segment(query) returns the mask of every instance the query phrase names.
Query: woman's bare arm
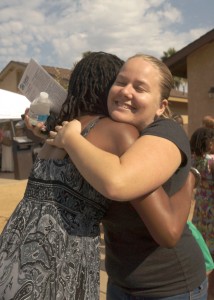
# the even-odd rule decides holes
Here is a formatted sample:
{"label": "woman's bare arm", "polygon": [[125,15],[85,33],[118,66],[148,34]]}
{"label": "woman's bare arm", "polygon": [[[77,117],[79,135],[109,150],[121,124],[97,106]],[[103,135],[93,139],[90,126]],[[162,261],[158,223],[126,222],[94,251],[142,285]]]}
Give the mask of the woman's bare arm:
{"label": "woman's bare arm", "polygon": [[[193,187],[193,183],[187,192],[182,188],[177,194],[170,198],[167,195],[162,188],[161,188],[137,200],[131,201],[132,204],[140,216],[150,232],[155,241],[160,245],[166,247],[173,247],[179,239],[186,223],[189,212],[191,200],[190,194],[192,193]],[[82,154],[79,153],[87,166],[93,158],[89,156],[89,150],[92,156],[97,156],[92,149],[98,149],[91,144],[92,146],[91,150],[84,146],[85,138],[80,138],[83,143],[79,150]],[[116,126],[115,130],[111,130],[109,140],[105,134],[105,139],[108,145],[112,140],[112,136],[115,132],[115,139],[113,144],[120,144],[122,142],[118,140],[120,135],[123,135],[123,131],[121,132]],[[142,176],[138,176],[138,181],[141,186],[144,186],[145,177],[149,174],[142,170],[141,172]],[[102,156],[102,160],[98,163],[98,167],[102,167],[105,166],[104,173],[109,172],[108,163],[106,163]],[[99,186],[98,179],[95,180],[89,176],[87,180],[94,185],[95,188],[100,191]],[[98,132],[96,131],[95,139],[91,139],[89,140],[97,145],[98,141]],[[129,187],[125,186],[123,192],[127,195]],[[153,156],[161,155],[161,153],[154,151]],[[63,131],[66,127],[58,132],[65,137]],[[131,144],[135,141],[133,140],[126,148],[132,148]],[[135,172],[137,167],[135,166],[131,172]],[[101,151],[105,156],[108,152]],[[141,151],[138,159],[141,160]],[[112,157],[115,157],[119,160],[118,155]],[[123,149],[122,153],[126,150],[122,146]],[[69,140],[69,135],[65,138]],[[107,130],[104,131],[107,135]],[[72,141],[75,145],[75,140]],[[73,160],[73,155],[70,156]],[[115,154],[119,152],[114,151]],[[113,155],[109,153],[110,157]],[[86,170],[86,177],[88,176]],[[87,140],[85,144],[88,144]],[[124,130],[126,130],[125,126]],[[103,132],[102,128],[101,132]]]}
{"label": "woman's bare arm", "polygon": [[174,247],[180,238],[189,215],[192,201],[194,198],[194,188],[195,180],[194,175],[190,172],[186,181],[183,187],[175,194],[169,198],[165,192],[162,187],[159,188],[153,192],[143,198],[134,200],[130,202],[137,212],[145,224],[154,240],[160,245],[164,247]]}
{"label": "woman's bare arm", "polygon": [[[135,200],[131,202],[146,225],[151,234],[158,244],[168,247],[172,246],[177,240],[186,221],[189,207],[187,198],[189,194],[185,194],[185,198],[182,198],[182,190],[177,193],[182,209],[178,211],[178,217],[175,215],[177,210],[176,206],[178,202],[173,200],[173,198],[170,199],[161,187],[158,190],[138,200]],[[117,156],[122,155],[135,141],[139,136],[134,129],[127,124],[117,123],[106,119],[99,122],[94,129],[90,131],[90,133],[87,137],[91,143],[104,150],[113,153]],[[88,158],[88,150],[84,151],[84,157]],[[142,185],[144,179],[140,176],[139,179]],[[156,223],[156,215],[159,216],[159,222]],[[179,219],[183,222],[179,224],[175,221]],[[179,214],[183,214],[182,218]],[[64,136],[63,132],[60,133]],[[69,139],[68,135],[67,139]]]}
{"label": "woman's bare arm", "polygon": [[56,138],[46,141],[50,144],[65,149],[80,172],[83,176],[95,189],[108,198],[119,201],[130,201],[148,193],[156,189],[168,180],[181,164],[181,154],[176,145],[166,139],[154,136],[145,136],[141,137],[120,157],[97,148],[85,139],[79,134],[81,127],[78,121],[76,120],[67,123],[62,127],[56,127],[58,134],[50,133]]}

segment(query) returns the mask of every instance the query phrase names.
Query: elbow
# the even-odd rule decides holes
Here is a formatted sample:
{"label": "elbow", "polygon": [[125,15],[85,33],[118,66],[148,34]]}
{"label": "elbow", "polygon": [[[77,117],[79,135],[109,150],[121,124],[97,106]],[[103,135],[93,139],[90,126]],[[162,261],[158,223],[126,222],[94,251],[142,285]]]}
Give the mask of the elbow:
{"label": "elbow", "polygon": [[178,241],[179,240],[173,239],[168,239],[166,240],[162,241],[158,244],[162,247],[167,248],[171,249],[169,248],[174,248],[176,245]]}
{"label": "elbow", "polygon": [[120,202],[130,201],[130,197],[129,197],[127,188],[120,179],[121,178],[110,178],[112,179],[103,185],[102,186],[102,190],[100,191],[102,195],[111,200],[117,201]]}
{"label": "elbow", "polygon": [[161,247],[170,248],[174,248],[177,244],[181,237],[181,232],[175,229],[171,228],[167,231],[166,231],[164,235],[160,235],[155,238],[155,240]]}

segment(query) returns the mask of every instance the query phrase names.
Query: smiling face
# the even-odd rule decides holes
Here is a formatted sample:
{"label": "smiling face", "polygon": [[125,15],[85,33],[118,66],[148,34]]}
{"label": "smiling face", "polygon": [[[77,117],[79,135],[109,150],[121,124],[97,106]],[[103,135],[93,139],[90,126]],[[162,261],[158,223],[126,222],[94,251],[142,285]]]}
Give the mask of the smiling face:
{"label": "smiling face", "polygon": [[117,121],[131,124],[141,130],[153,121],[155,116],[161,115],[164,111],[167,104],[167,100],[161,100],[161,86],[160,88],[161,77],[158,69],[150,62],[145,60],[141,57],[133,57],[126,62],[123,66],[110,90],[108,98],[108,108],[111,118]]}

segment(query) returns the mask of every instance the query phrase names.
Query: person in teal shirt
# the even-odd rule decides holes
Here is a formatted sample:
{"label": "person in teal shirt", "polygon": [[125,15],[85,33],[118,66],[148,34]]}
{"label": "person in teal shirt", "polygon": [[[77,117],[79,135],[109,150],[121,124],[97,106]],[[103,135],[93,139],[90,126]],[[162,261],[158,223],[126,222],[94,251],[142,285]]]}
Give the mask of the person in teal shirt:
{"label": "person in teal shirt", "polygon": [[214,262],[207,245],[204,239],[203,238],[202,234],[200,232],[196,227],[191,221],[187,221],[188,226],[202,251],[204,257],[206,269],[207,275],[214,269]]}

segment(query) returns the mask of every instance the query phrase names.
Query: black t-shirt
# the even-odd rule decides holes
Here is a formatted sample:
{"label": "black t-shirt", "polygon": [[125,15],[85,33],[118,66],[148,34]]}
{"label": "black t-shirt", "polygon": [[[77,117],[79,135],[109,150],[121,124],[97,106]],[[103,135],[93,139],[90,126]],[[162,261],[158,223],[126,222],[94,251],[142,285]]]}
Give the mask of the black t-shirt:
{"label": "black t-shirt", "polygon": [[[165,297],[184,293],[190,291],[199,286],[206,277],[205,264],[201,250],[186,225],[181,238],[175,247],[170,249],[159,246],[153,239],[142,221],[131,205],[127,202],[124,203],[113,201],[107,214],[103,220],[105,234],[106,250],[106,270],[110,279],[114,283],[121,287],[127,292],[131,294],[136,295],[156,297]],[[169,119],[159,119],[142,131],[142,135],[153,135],[162,137],[168,139],[177,145],[181,151],[183,156],[183,161],[181,166],[169,180],[164,185],[165,192],[170,196],[177,192],[186,180],[190,165],[190,152],[189,141],[182,127],[175,122]]]}

